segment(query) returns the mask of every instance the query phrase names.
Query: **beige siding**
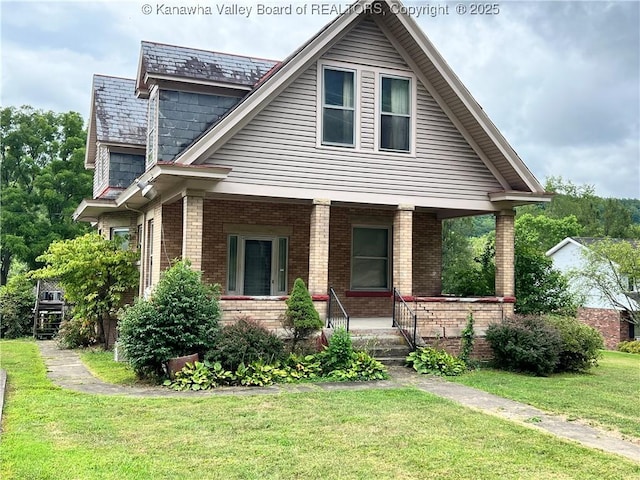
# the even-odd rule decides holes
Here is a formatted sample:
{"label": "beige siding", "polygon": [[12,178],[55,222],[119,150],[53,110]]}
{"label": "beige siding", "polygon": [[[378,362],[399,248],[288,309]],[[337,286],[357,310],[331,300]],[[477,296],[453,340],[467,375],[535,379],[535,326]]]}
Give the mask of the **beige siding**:
{"label": "beige siding", "polygon": [[303,73],[277,98],[209,159],[207,163],[233,168],[225,182],[267,186],[357,192],[374,196],[389,195],[411,197],[406,202],[418,205],[437,205],[437,198],[445,198],[476,201],[487,199],[487,192],[501,190],[500,185],[422,85],[417,86],[416,155],[390,154],[375,151],[375,69],[409,69],[373,22],[364,22],[324,55],[322,59],[371,66],[360,69],[360,149],[317,147],[317,66],[313,66]]}

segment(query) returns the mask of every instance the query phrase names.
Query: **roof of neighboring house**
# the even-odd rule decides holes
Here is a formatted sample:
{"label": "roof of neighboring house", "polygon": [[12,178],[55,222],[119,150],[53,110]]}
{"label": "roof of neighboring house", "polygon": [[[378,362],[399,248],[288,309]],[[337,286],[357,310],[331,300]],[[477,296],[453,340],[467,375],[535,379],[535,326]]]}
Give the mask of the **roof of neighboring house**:
{"label": "roof of neighboring house", "polygon": [[141,53],[136,87],[141,91],[145,90],[146,76],[152,76],[200,80],[247,87],[252,87],[270,70],[278,63],[277,61],[230,54],[151,42],[143,41],[141,45]]}
{"label": "roof of neighboring house", "polygon": [[95,162],[96,144],[98,142],[136,146],[146,146],[147,114],[147,100],[135,97],[135,80],[124,78],[101,75],[94,75],[91,110],[89,124],[85,165],[91,165]]}
{"label": "roof of neighboring house", "polygon": [[568,244],[572,244],[580,247],[587,248],[595,243],[605,240],[616,242],[621,242],[626,241],[638,249],[640,246],[640,241],[631,239],[625,239],[602,237],[567,237],[546,252],[546,256],[551,256]]}

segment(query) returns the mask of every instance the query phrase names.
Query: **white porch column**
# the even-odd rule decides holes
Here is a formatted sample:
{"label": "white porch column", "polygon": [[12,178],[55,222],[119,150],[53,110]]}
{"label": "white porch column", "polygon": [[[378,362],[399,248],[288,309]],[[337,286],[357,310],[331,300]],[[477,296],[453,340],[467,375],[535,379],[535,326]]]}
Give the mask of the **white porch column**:
{"label": "white porch column", "polygon": [[409,296],[413,294],[412,244],[413,242],[413,216],[414,206],[401,204],[395,212],[393,228],[393,286],[404,296]]}
{"label": "white porch column", "polygon": [[515,236],[514,229],[514,221],[515,213],[512,208],[498,212],[495,216],[496,235],[495,246],[495,294],[499,297],[513,297],[515,294],[515,279],[514,266],[515,262],[514,249]]}
{"label": "white porch column", "polygon": [[314,199],[312,209],[310,221],[309,260],[309,268],[308,289],[311,295],[327,295],[329,288],[328,282],[329,248],[330,200],[326,199]]}
{"label": "white porch column", "polygon": [[183,192],[183,213],[182,217],[183,221],[182,230],[183,235],[182,244],[182,259],[190,259],[192,269],[198,271],[202,270],[202,253],[203,231],[203,209],[204,191],[187,190]]}

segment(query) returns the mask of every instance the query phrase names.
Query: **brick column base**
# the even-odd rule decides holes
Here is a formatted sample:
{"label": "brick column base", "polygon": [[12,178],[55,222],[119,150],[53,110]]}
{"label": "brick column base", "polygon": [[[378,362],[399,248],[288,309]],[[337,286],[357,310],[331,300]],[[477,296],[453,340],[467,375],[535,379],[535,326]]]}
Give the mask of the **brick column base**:
{"label": "brick column base", "polygon": [[393,286],[399,290],[400,294],[409,296],[413,294],[413,267],[412,263],[413,221],[413,214],[414,206],[410,205],[399,205],[394,217],[393,232]]}
{"label": "brick column base", "polygon": [[322,199],[314,199],[313,204],[310,222],[309,257],[309,268],[308,289],[311,295],[322,295],[327,294],[329,289],[328,282],[329,242],[330,206],[330,201]]}
{"label": "brick column base", "polygon": [[514,220],[515,212],[512,210],[503,210],[496,215],[495,265],[496,269],[495,276],[495,295],[501,297],[511,297],[515,295],[515,283],[514,264],[515,262],[514,249],[515,236],[514,231]]}
{"label": "brick column base", "polygon": [[192,269],[198,271],[202,270],[202,249],[203,227],[203,208],[204,192],[187,190],[183,194],[183,226],[182,231],[183,235],[182,244],[182,258],[190,260]]}

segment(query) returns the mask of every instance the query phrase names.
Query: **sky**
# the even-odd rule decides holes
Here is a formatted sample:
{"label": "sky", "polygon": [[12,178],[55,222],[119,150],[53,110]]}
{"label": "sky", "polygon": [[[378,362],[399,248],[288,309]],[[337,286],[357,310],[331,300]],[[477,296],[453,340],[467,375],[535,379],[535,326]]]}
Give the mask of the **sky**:
{"label": "sky", "polygon": [[[589,1],[502,1],[486,4],[450,1],[407,1],[403,3],[437,49],[537,178],[544,184],[546,178],[559,175],[566,181],[595,187],[597,196],[640,199],[640,2],[636,0],[607,2]],[[56,1],[0,1],[1,78],[0,101],[1,107],[26,105],[57,112],[76,111],[88,118],[93,73],[135,78],[141,40],[145,40],[278,60],[285,58],[336,16],[336,9],[345,8],[350,2],[323,0],[220,1],[216,0]],[[167,7],[192,7],[193,15],[167,14]]]}

